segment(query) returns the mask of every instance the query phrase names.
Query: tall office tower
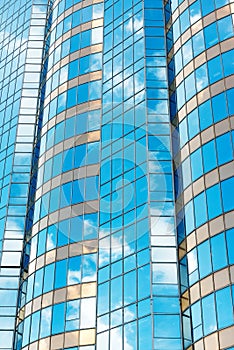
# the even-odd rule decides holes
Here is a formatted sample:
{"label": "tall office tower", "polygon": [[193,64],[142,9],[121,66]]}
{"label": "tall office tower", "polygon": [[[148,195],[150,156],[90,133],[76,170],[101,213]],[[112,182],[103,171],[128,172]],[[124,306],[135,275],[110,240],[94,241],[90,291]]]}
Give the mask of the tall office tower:
{"label": "tall office tower", "polygon": [[0,350],[230,350],[234,349],[234,165],[233,159],[234,147],[234,4],[233,0],[31,0],[2,0],[0,7],[1,24],[0,99],[0,182]]}

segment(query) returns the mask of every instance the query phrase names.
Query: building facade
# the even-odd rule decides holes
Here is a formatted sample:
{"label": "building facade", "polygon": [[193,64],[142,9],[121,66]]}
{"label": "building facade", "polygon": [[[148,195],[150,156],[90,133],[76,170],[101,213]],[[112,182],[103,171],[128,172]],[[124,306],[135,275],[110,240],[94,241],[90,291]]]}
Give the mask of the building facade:
{"label": "building facade", "polygon": [[234,346],[234,122],[234,0],[127,0],[14,0],[1,0],[0,116],[0,346],[0,350],[144,350],[232,350]]}

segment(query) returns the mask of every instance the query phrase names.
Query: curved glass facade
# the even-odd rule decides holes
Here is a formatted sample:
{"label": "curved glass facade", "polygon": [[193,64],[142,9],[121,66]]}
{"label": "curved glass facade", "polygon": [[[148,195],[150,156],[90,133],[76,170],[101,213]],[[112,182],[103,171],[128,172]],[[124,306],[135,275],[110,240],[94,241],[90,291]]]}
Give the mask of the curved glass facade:
{"label": "curved glass facade", "polygon": [[234,0],[28,0],[2,1],[0,8],[0,231],[0,350],[229,350],[234,349],[234,138]]}
{"label": "curved glass facade", "polygon": [[64,2],[53,2],[48,16],[48,24],[50,28],[45,39],[48,44],[44,59],[44,66],[47,71],[41,86],[44,91],[44,100],[41,110],[43,117],[40,135],[40,151],[38,161],[38,174],[34,205],[34,218],[31,231],[31,239],[26,243],[30,248],[30,257],[27,276],[24,282],[27,286],[26,297],[21,301],[20,310],[24,310],[22,349],[34,347],[39,348],[69,348],[73,346],[89,346],[89,350],[94,349],[95,339],[96,311],[97,253],[98,219],[99,197],[98,193],[100,124],[101,113],[102,39],[103,5],[101,1],[92,2],[80,1],[71,8]]}
{"label": "curved glass facade", "polygon": [[234,34],[232,1],[193,1],[189,4],[184,2],[172,1],[172,18],[173,40],[171,66],[175,73],[170,82],[174,85],[171,94],[171,99],[177,103],[172,115],[172,121],[179,136],[178,152],[176,156],[177,200],[178,240],[181,269],[181,285],[183,320],[187,324],[184,344],[185,348],[189,348],[189,342],[193,343],[194,349],[221,349],[233,346],[233,340],[224,329],[229,327],[231,333],[233,325],[233,298],[232,289],[233,279],[227,275],[232,271],[233,230],[234,224],[231,218],[234,210],[233,191],[234,187],[233,166],[234,142],[233,135],[233,99],[234,95],[233,82],[234,67],[233,62],[233,38]]}

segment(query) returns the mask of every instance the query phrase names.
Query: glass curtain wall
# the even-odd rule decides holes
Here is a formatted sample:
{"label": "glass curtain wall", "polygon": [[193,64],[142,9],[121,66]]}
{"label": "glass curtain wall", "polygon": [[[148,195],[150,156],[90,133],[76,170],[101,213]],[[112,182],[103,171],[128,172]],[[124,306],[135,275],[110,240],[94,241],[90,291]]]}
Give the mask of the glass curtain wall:
{"label": "glass curtain wall", "polygon": [[176,233],[174,219],[174,204],[170,120],[169,114],[165,28],[165,13],[163,1],[110,1],[105,1],[104,18],[103,81],[103,93],[100,190],[100,224],[99,232],[97,350],[120,349],[181,349],[181,334],[176,245]]}
{"label": "glass curtain wall", "polygon": [[[191,328],[193,336],[192,340],[194,349],[216,349],[231,348],[234,344],[234,340],[231,334],[233,330],[233,281],[232,274],[234,234],[233,212],[234,208],[233,145],[234,83],[233,77],[234,72],[233,59],[234,48],[233,41],[234,32],[233,13],[233,1],[225,0],[200,1],[185,2],[174,0],[172,6],[173,47],[169,51],[169,58],[173,57],[175,70],[175,80],[171,82],[174,87],[172,94],[172,101],[177,97],[177,108],[172,115],[173,122],[180,136],[179,153],[176,157],[176,173],[182,175],[183,181],[179,181],[179,185],[177,189],[177,201],[179,249],[182,279],[181,284],[182,308],[184,319],[191,316]],[[190,348],[185,341],[184,348]],[[171,69],[173,65],[171,60]]]}
{"label": "glass curtain wall", "polygon": [[0,105],[1,120],[0,135],[0,245],[0,349],[12,349],[17,309],[17,302],[18,290],[21,268],[21,259],[24,237],[31,170],[31,165],[33,161],[33,153],[34,139],[37,132],[37,108],[39,92],[40,75],[44,41],[45,21],[47,9],[47,2],[39,0],[24,1],[18,0],[11,2],[3,0],[1,4],[1,23],[0,38],[1,42],[0,81],[1,88]]}
{"label": "glass curtain wall", "polygon": [[44,59],[45,78],[41,85],[44,93],[42,110],[43,120],[39,137],[40,151],[38,162],[38,172],[33,223],[29,240],[30,256],[26,278],[27,292],[20,310],[23,315],[23,330],[22,349],[78,349],[94,350],[96,321],[97,235],[99,202],[98,198],[99,152],[101,101],[103,9],[102,1],[54,1],[49,14],[49,30],[46,40],[47,48]]}

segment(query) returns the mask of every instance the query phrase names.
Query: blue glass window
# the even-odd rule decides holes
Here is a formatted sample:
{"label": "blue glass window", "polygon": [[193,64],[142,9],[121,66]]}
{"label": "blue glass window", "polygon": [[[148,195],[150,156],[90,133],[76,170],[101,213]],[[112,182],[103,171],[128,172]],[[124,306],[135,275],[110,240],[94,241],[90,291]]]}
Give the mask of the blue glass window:
{"label": "blue glass window", "polygon": [[229,3],[229,0],[215,0],[215,4],[216,8],[219,8]]}
{"label": "blue glass window", "polygon": [[43,272],[44,272],[43,268],[41,269],[36,271],[35,275],[34,294],[34,298],[42,294],[43,278]]}
{"label": "blue glass window", "polygon": [[209,241],[206,241],[198,246],[198,257],[199,265],[198,263],[200,275],[200,279],[204,278],[206,276],[212,272],[211,261],[210,245]]}
{"label": "blue glass window", "polygon": [[22,345],[24,346],[29,343],[30,326],[31,317],[27,317],[24,322],[24,326],[23,339]]}
{"label": "blue glass window", "polygon": [[80,33],[76,34],[78,35],[72,36],[71,41],[70,53],[74,52],[78,50],[79,50],[80,46]]}
{"label": "blue glass window", "polygon": [[77,77],[79,73],[78,66],[78,60],[76,60],[71,62],[70,61],[68,75],[68,80],[70,80],[76,77],[76,75]]}
{"label": "blue glass window", "polygon": [[89,46],[90,46],[91,42],[91,31],[89,30],[86,31],[81,33],[81,38],[80,42],[81,44],[81,48],[83,48]]}
{"label": "blue glass window", "polygon": [[50,197],[50,207],[49,211],[52,212],[53,212],[59,209],[59,200],[60,188],[58,187],[51,190]]}
{"label": "blue glass window", "polygon": [[68,56],[66,55],[69,55],[70,51],[70,39],[67,40],[62,43],[62,46],[61,51],[62,57]]}
{"label": "blue glass window", "polygon": [[52,314],[52,307],[50,307],[43,309],[41,312],[41,319],[40,334],[40,338],[46,337],[50,335],[51,322]]}
{"label": "blue glass window", "polygon": [[46,293],[52,290],[53,288],[54,276],[54,272],[55,264],[50,264],[45,267],[44,280],[43,289],[43,293]]}
{"label": "blue glass window", "polygon": [[234,264],[234,248],[233,250],[234,244],[234,229],[233,229],[226,231],[227,246],[228,250],[228,254],[229,264]]}
{"label": "blue glass window", "polygon": [[204,38],[203,31],[200,31],[200,32],[193,36],[192,38],[194,54],[194,57],[198,55],[203,51],[205,50]]}
{"label": "blue glass window", "polygon": [[182,32],[184,32],[190,25],[189,14],[188,10],[184,11],[180,16],[180,23]]}
{"label": "blue glass window", "polygon": [[192,24],[199,20],[201,17],[201,7],[199,2],[195,2],[190,6],[189,10],[190,8],[190,23]]}
{"label": "blue glass window", "polygon": [[154,330],[154,336],[160,338],[179,338],[180,336],[180,321],[179,316],[175,315],[155,315],[154,318],[155,329]]}
{"label": "blue glass window", "polygon": [[70,235],[69,237],[70,243],[77,242],[82,240],[83,224],[83,218],[82,216],[78,216],[78,217],[71,218],[70,229]]}
{"label": "blue glass window", "polygon": [[209,100],[199,106],[199,113],[200,125],[201,131],[205,129],[211,125],[213,120],[212,113],[211,103]]}
{"label": "blue glass window", "polygon": [[234,89],[229,89],[231,90],[227,90],[227,94],[228,104],[229,113],[230,115],[234,114],[234,102],[233,104],[234,98]]}
{"label": "blue glass window", "polygon": [[193,112],[192,112],[187,116],[188,120],[189,138],[192,139],[200,130],[199,126],[198,111],[196,108]]}
{"label": "blue glass window", "polygon": [[217,122],[225,118],[226,118],[227,114],[227,107],[225,95],[226,94],[222,93],[212,98],[212,106],[213,110],[214,122]]}
{"label": "blue glass window", "polygon": [[234,50],[230,50],[230,51],[223,53],[222,56],[223,63],[224,75],[226,76],[234,74],[234,61],[233,63]]}
{"label": "blue glass window", "polygon": [[76,180],[73,182],[72,191],[72,204],[76,204],[85,201],[84,190],[84,179],[79,179],[81,180]]}
{"label": "blue glass window", "polygon": [[230,133],[227,133],[223,135],[216,138],[217,146],[218,160],[218,164],[220,165],[230,161],[233,159],[233,154],[231,144],[231,137]]}
{"label": "blue glass window", "polygon": [[212,258],[213,270],[215,271],[220,269],[226,266],[227,264],[227,251],[226,247],[224,234],[223,233],[216,236],[211,239],[211,248]]}
{"label": "blue glass window", "polygon": [[33,313],[32,318],[31,327],[31,331],[30,342],[32,342],[38,339],[39,330],[40,318],[40,311],[36,311],[38,312]]}
{"label": "blue glass window", "polygon": [[218,185],[216,185],[212,187],[208,189],[207,189],[206,193],[207,195],[208,213],[209,220],[210,220],[219,215],[222,213],[222,206],[221,201],[220,186]]}
{"label": "blue glass window", "polygon": [[193,304],[191,308],[192,316],[192,322],[194,335],[194,339],[195,341],[200,338],[202,337],[202,326],[201,309],[201,303],[199,300],[197,303]]}
{"label": "blue glass window", "polygon": [[71,183],[67,183],[63,185],[62,185],[60,197],[60,207],[65,207],[69,205],[70,204],[71,194],[71,188],[72,184]]}
{"label": "blue glass window", "polygon": [[81,166],[85,165],[85,161],[86,151],[87,146],[88,145],[85,144],[81,145],[75,148],[75,162],[74,167],[77,168]]}
{"label": "blue glass window", "polygon": [[86,102],[88,99],[88,84],[82,84],[84,85],[80,85],[78,89],[78,102],[79,104],[82,103]]}
{"label": "blue glass window", "polygon": [[213,11],[214,11],[215,7],[214,4],[214,0],[209,0],[211,1],[202,1],[201,6],[202,4],[202,13],[204,16]]}
{"label": "blue glass window", "polygon": [[[54,143],[56,144],[62,141],[63,141],[64,135],[64,123],[60,123],[56,125],[55,129],[55,139]],[[51,128],[52,134],[54,130],[52,129]],[[60,96],[62,96],[61,94]],[[65,108],[65,105],[64,106]]]}
{"label": "blue glass window", "polygon": [[67,108],[70,108],[74,106],[75,104],[76,106],[77,100],[77,87],[75,87],[73,88],[68,90],[67,93]]}
{"label": "blue glass window", "polygon": [[67,284],[70,285],[81,283],[81,256],[77,256],[77,257],[70,258],[68,264],[68,271],[67,280]]}
{"label": "blue glass window", "polygon": [[193,73],[189,75],[185,80],[185,84],[186,98],[187,101],[193,96],[196,94],[195,79],[195,74]]}
{"label": "blue glass window", "polygon": [[214,295],[212,294],[202,300],[202,308],[204,327],[204,335],[207,335],[211,333],[217,329],[217,322],[216,317],[215,306]]}
{"label": "blue glass window", "polygon": [[185,219],[186,229],[186,233],[187,235],[194,230],[195,225],[194,222],[193,204],[193,203],[191,200],[185,207],[186,216]]}
{"label": "blue glass window", "polygon": [[94,81],[89,84],[89,99],[92,100],[100,99],[101,97],[101,82],[100,80],[98,81]]}
{"label": "blue glass window", "polygon": [[63,157],[63,167],[62,171],[65,172],[71,170],[73,168],[74,160],[74,148],[70,148],[70,149],[64,152]]}
{"label": "blue glass window", "polygon": [[66,284],[67,265],[67,260],[63,260],[56,263],[55,280],[55,286],[56,290],[58,288],[64,287]]}
{"label": "blue glass window", "polygon": [[63,303],[54,305],[53,304],[52,322],[52,334],[55,334],[64,332],[65,320],[65,303]]}
{"label": "blue glass window", "polygon": [[208,66],[209,76],[210,84],[212,84],[220,79],[222,79],[223,74],[222,73],[221,66],[222,68],[221,63],[220,56],[218,56],[212,59],[213,60],[208,61]]}
{"label": "blue glass window", "polygon": [[207,209],[205,193],[203,192],[194,199],[195,217],[196,227],[198,227],[205,223],[207,219],[207,214],[206,207]]}
{"label": "blue glass window", "polygon": [[202,157],[201,150],[202,149],[198,149],[198,150],[193,153],[192,152],[191,158],[192,176],[192,180],[194,181],[200,177],[203,173]]}
{"label": "blue glass window", "polygon": [[188,157],[182,164],[183,181],[183,187],[186,188],[191,182],[191,173],[190,158]]}
{"label": "blue glass window", "polygon": [[70,30],[72,26],[71,27],[72,21],[72,15],[71,15],[67,17],[66,17],[63,22],[64,22],[64,26],[63,31],[65,33],[69,30]]}
{"label": "blue glass window", "polygon": [[66,120],[65,133],[65,139],[69,138],[73,136],[74,136],[75,132],[75,118],[69,118]]}
{"label": "blue glass window", "polygon": [[93,200],[98,198],[98,177],[88,177],[90,178],[86,178],[86,200]]}
{"label": "blue glass window", "polygon": [[204,32],[205,38],[206,48],[208,48],[218,43],[218,37],[217,26],[216,22],[204,28]]}
{"label": "blue glass window", "polygon": [[[223,18],[218,21],[217,20],[219,35],[220,41],[224,40],[232,36],[233,36],[233,25],[231,16],[228,16]],[[229,1],[225,0],[226,2],[227,4],[228,2]]]}
{"label": "blue glass window", "polygon": [[187,124],[187,120],[185,117],[184,120],[180,123],[179,127],[180,139],[181,147],[183,147],[188,141],[188,135]]}
{"label": "blue glass window", "polygon": [[222,195],[224,211],[226,212],[234,209],[234,200],[233,202],[234,194],[234,178],[231,178],[222,182],[221,181]]}
{"label": "blue glass window", "polygon": [[90,56],[85,56],[81,58],[80,57],[79,66],[79,74],[86,74],[89,70],[90,66],[89,64],[89,60]]}
{"label": "blue glass window", "polygon": [[205,172],[208,172],[213,169],[217,166],[216,152],[215,143],[213,139],[212,141],[204,145],[202,149],[203,156],[204,162],[204,168]]}
{"label": "blue glass window", "polygon": [[58,238],[57,242],[58,246],[68,245],[69,229],[69,220],[62,220],[64,221],[60,221],[58,227]]}
{"label": "blue glass window", "polygon": [[207,68],[207,64],[203,64],[203,65],[196,69],[196,82],[197,92],[201,91],[203,89],[208,86],[208,77]]}
{"label": "blue glass window", "polygon": [[216,295],[217,312],[218,320],[218,329],[223,328],[229,326],[234,323],[233,322],[233,308],[230,288],[228,287],[217,292]]}
{"label": "blue glass window", "polygon": [[45,229],[41,231],[40,232],[38,235],[38,243],[37,252],[37,256],[41,256],[39,255],[44,254],[45,250],[46,236],[47,232],[46,234],[46,229]]}

